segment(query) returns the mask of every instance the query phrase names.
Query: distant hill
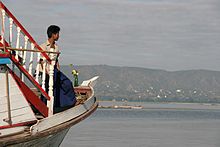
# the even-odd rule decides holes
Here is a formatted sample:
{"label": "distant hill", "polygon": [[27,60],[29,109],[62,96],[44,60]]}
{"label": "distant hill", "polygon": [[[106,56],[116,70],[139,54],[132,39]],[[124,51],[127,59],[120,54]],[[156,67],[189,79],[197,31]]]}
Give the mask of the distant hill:
{"label": "distant hill", "polygon": [[[176,71],[172,72],[163,70],[148,69],[144,68],[132,67],[120,67],[104,65],[91,65],[87,66],[76,66],[80,73],[79,76],[79,81],[81,82],[94,76],[99,75],[100,77],[95,88],[96,92],[96,96],[100,99],[105,100],[110,100],[115,99],[121,100],[123,99],[131,101],[149,101],[168,102],[172,101],[181,102],[220,102],[220,71],[198,70],[194,70]],[[71,72],[71,68],[68,66],[61,66],[61,70],[66,73],[68,77],[72,78]]]}

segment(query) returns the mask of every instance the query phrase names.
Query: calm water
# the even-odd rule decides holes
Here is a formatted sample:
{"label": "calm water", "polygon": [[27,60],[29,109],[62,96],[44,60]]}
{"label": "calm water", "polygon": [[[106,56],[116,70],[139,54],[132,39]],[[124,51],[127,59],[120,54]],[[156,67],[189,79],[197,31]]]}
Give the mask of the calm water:
{"label": "calm water", "polygon": [[220,147],[220,109],[165,109],[164,108],[166,104],[159,104],[164,109],[143,109],[139,110],[123,109],[99,109],[92,116],[79,124],[71,128],[69,132],[61,146],[62,147],[70,147],[74,146],[81,147],[151,147]]}

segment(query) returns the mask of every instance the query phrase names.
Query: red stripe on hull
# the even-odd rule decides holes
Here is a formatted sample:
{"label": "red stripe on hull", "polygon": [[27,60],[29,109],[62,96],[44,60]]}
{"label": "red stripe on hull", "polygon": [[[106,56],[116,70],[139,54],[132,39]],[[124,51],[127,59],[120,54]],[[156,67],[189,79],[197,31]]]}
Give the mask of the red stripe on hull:
{"label": "red stripe on hull", "polygon": [[20,123],[9,125],[4,126],[0,126],[0,129],[4,129],[16,127],[23,126],[32,125],[30,124],[34,124],[38,121],[36,120],[34,121],[32,121]]}

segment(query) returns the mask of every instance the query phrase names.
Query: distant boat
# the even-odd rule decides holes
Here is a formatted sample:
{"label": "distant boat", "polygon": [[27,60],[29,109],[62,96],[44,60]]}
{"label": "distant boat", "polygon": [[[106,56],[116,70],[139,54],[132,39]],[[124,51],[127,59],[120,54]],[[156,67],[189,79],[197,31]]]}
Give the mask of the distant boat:
{"label": "distant boat", "polygon": [[119,109],[143,109],[143,107],[142,106],[138,106],[126,105],[114,105],[110,106],[99,106],[99,108],[106,108]]}
{"label": "distant boat", "polygon": [[[94,112],[98,106],[94,93],[93,87],[98,76],[84,82],[79,86],[74,88],[76,95],[76,102],[72,106],[64,107],[60,107],[59,111],[55,112],[54,105],[56,101],[53,87],[54,79],[54,62],[51,58],[55,52],[50,52],[50,56],[44,52],[31,36],[8,9],[5,6],[2,2],[0,2],[1,12],[1,23],[0,62],[0,139],[0,146],[23,146],[21,147],[34,146],[40,147],[47,146],[51,146],[55,147],[60,145],[71,126],[82,121],[83,120]],[[37,67],[40,55],[45,57],[50,66],[49,74],[50,78],[49,83],[49,92],[45,92],[45,70],[41,78]],[[42,97],[46,98],[47,104],[44,103],[41,99]],[[33,69],[37,69],[35,76],[33,76]],[[57,89],[58,85],[55,86]]]}
{"label": "distant boat", "polygon": [[140,106],[136,106],[124,105],[114,105],[113,108],[122,109],[142,109],[144,107]]}

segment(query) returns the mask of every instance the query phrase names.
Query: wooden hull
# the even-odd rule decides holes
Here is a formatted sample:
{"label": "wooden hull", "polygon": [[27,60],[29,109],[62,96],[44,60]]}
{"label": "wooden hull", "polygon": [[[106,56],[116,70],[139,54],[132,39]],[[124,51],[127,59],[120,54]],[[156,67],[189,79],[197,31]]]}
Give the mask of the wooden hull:
{"label": "wooden hull", "polygon": [[[40,122],[34,126],[31,127],[29,131],[23,132],[23,133],[5,137],[6,138],[1,138],[0,142],[0,146],[23,147],[30,147],[28,146],[35,147],[39,147],[39,146],[43,147],[47,147],[51,146],[55,147],[59,146],[62,142],[69,129],[74,125],[78,123],[83,120],[89,116],[97,109],[98,105],[94,96],[87,101],[83,104],[79,105],[79,108],[74,107],[67,110],[63,112],[59,115],[53,117],[55,118],[47,118],[44,123],[44,118],[42,122],[42,127]],[[62,117],[71,113],[80,113],[75,110],[79,109],[82,113],[77,116],[74,115],[76,114],[72,114],[72,119],[67,119]],[[56,119],[57,118],[59,125],[55,123],[58,123],[56,122],[50,120]],[[45,123],[48,123],[50,127],[46,127],[45,129]],[[60,123],[59,122],[59,119],[62,119],[63,118],[63,123]],[[83,112],[80,108],[80,107],[84,107],[85,109]]]}
{"label": "wooden hull", "polygon": [[11,145],[7,145],[7,146],[12,147],[59,147],[59,146],[62,142],[69,129],[68,127],[67,129],[65,129],[59,132],[43,137],[35,139],[29,141],[16,144]]}

